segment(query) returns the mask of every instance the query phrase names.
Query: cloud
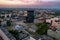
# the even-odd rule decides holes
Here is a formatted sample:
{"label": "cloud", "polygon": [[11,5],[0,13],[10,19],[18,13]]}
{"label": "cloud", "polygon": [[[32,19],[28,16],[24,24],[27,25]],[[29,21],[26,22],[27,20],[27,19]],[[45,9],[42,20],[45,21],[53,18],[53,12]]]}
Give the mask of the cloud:
{"label": "cloud", "polygon": [[0,4],[22,4],[23,6],[23,4],[27,5],[32,4],[36,4],[36,1],[38,0],[0,0]]}
{"label": "cloud", "polygon": [[60,5],[60,1],[58,0],[0,0],[0,7],[39,7],[44,6],[42,7],[47,6],[59,6]]}
{"label": "cloud", "polygon": [[40,1],[48,2],[59,1],[60,1],[60,0],[42,0]]}

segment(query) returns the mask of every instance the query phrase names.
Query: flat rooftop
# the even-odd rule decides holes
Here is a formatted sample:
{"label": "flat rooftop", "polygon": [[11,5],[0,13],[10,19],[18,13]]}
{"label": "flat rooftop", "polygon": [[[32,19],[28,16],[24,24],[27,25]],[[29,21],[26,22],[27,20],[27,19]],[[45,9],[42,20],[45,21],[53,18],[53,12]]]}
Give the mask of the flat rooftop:
{"label": "flat rooftop", "polygon": [[16,40],[8,31],[8,30],[3,27],[0,27],[0,28],[10,40]]}

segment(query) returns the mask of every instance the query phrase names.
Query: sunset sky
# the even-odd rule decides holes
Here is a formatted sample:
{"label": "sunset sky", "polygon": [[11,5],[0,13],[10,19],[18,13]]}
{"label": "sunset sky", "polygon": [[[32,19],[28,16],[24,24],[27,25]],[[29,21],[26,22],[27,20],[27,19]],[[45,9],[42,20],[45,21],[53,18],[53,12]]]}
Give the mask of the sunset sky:
{"label": "sunset sky", "polygon": [[60,0],[0,0],[0,8],[25,8],[23,7],[27,8],[31,7],[32,8],[37,7],[35,8],[44,7],[51,7],[60,8]]}

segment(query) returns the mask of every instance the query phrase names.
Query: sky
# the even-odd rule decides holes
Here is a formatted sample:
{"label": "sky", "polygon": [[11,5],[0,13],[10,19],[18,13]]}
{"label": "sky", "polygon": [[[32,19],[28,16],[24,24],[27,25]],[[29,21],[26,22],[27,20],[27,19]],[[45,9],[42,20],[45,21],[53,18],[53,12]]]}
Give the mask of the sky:
{"label": "sky", "polygon": [[46,7],[50,8],[48,7],[53,8],[51,7],[56,8],[60,8],[60,0],[0,0],[0,8],[37,8],[44,7],[42,8]]}

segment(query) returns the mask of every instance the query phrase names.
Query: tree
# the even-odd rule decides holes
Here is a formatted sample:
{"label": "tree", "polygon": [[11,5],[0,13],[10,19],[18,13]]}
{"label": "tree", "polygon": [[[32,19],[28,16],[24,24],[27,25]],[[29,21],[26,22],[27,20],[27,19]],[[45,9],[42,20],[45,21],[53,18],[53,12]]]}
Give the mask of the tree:
{"label": "tree", "polygon": [[7,26],[11,26],[11,21],[10,20],[6,20],[8,21],[6,22]]}
{"label": "tree", "polygon": [[16,30],[9,30],[10,33],[18,40],[19,40],[19,32]]}
{"label": "tree", "polygon": [[46,23],[39,23],[35,25],[38,27],[38,28],[36,32],[37,34],[44,35],[42,34],[47,34],[48,27]]}

